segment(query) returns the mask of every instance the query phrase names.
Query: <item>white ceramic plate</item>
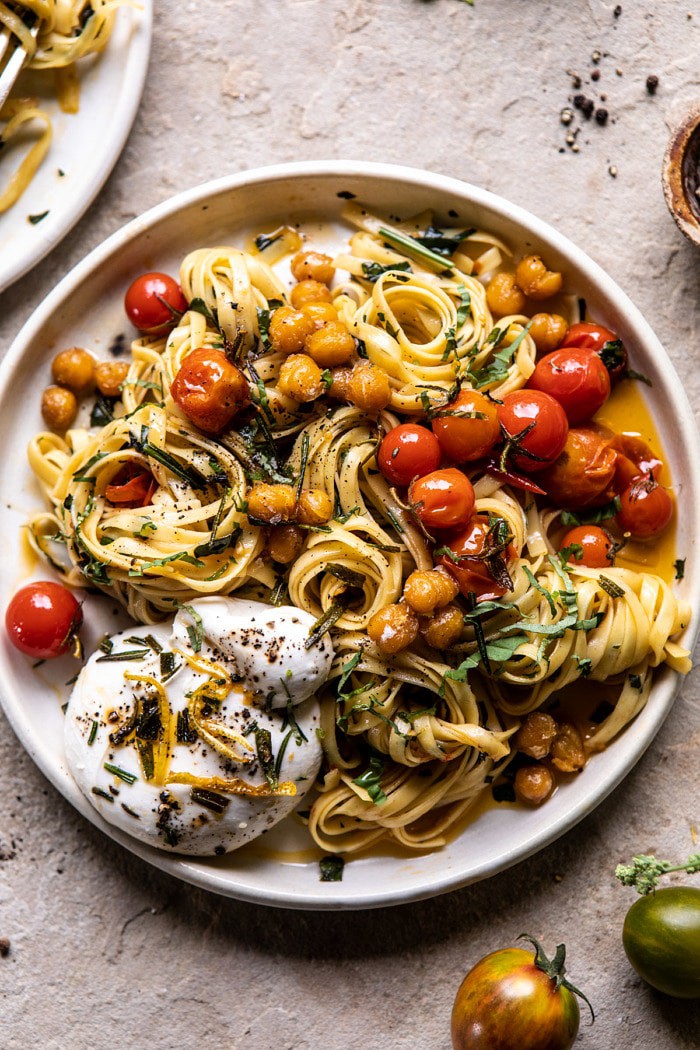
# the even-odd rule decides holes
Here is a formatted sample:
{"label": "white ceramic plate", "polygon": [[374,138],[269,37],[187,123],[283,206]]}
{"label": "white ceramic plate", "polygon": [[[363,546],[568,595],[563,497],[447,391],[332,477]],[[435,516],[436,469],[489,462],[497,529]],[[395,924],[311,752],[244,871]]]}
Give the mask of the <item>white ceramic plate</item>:
{"label": "white ceramic plate", "polygon": [[[0,576],[2,606],[30,573],[20,538],[26,517],[43,505],[24,462],[27,438],[40,427],[39,397],[52,355],[61,347],[80,344],[105,355],[112,337],[126,329],[122,308],[123,290],[136,273],[155,267],[176,273],[179,260],[193,247],[230,241],[242,244],[242,230],[271,230],[277,221],[316,216],[337,224],[346,192],[378,211],[406,216],[430,208],[455,223],[487,227],[515,247],[540,249],[554,268],[565,271],[570,286],[587,299],[591,314],[618,332],[633,352],[634,365],[654,380],[648,396],[683,506],[677,548],[687,558],[685,579],[678,587],[693,606],[693,623],[686,642],[692,645],[700,619],[700,562],[695,549],[700,515],[700,449],[691,411],[666,352],[633,304],[602,270],[569,241],[530,214],[485,191],[448,178],[409,169],[381,165],[336,162],[289,165],[253,171],[214,182],[175,197],[128,224],[88,256],[58,286],[22,330],[2,367],[0,382],[0,445],[5,465],[0,486],[4,548]],[[0,688],[5,709],[18,738],[48,778],[81,813],[117,841],[158,867],[199,886],[236,898],[288,907],[321,909],[364,908],[425,898],[489,876],[540,850],[593,810],[621,780],[647,748],[672,705],[679,677],[665,668],[658,673],[648,706],[608,750],[594,758],[572,784],[565,785],[538,811],[507,806],[485,810],[443,849],[431,854],[404,858],[392,853],[351,860],[340,883],[320,883],[317,862],[304,854],[275,858],[271,848],[299,848],[298,830],[290,820],[251,846],[221,858],[181,859],[138,843],[105,824],[75,787],[63,763],[60,703],[69,693],[61,684],[75,672],[67,658],[36,669],[3,638],[0,647]],[[105,600],[89,597],[85,642],[89,652],[105,629],[114,631],[119,621]]]}
{"label": "white ceramic plate", "polygon": [[[80,64],[80,111],[76,114],[62,113],[54,96],[42,97],[41,105],[50,115],[53,126],[53,140],[48,154],[32,182],[18,202],[0,217],[0,293],[48,254],[80,219],[105,182],[120,155],[137,112],[146,77],[152,34],[152,0],[141,0],[142,10],[124,8],[118,11],[113,33],[103,54]],[[0,180],[4,181],[17,164],[14,155],[9,155],[0,166]],[[49,81],[42,79],[26,90],[45,92]],[[47,216],[34,225],[27,218],[48,212]]]}

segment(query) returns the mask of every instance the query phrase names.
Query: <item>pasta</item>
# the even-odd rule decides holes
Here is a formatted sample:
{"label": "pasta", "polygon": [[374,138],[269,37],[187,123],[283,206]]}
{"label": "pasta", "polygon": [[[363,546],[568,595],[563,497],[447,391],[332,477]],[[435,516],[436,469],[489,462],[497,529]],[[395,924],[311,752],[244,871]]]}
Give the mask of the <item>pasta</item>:
{"label": "pasta", "polygon": [[[459,553],[454,528],[427,527],[426,504],[411,498],[415,479],[396,482],[384,445],[408,420],[421,437],[458,418],[487,423],[487,413],[459,408],[465,394],[502,407],[531,380],[542,354],[534,316],[492,309],[494,276],[507,271],[510,249],[487,231],[435,228],[429,214],[392,226],[352,204],[345,218],[359,229],[332,263],[338,275],[331,291],[314,277],[314,252],[295,256],[291,270],[300,279],[291,292],[272,267],[291,231],[259,238],[255,252],[224,246],[194,250],[182,262],[179,279],[187,306],[157,332],[135,339],[121,393],[102,425],[36,434],[29,447],[30,464],[51,507],[30,522],[32,542],[73,587],[87,580],[122,603],[136,621],[152,625],[195,596],[230,593],[295,606],[315,618],[317,638],[331,633],[336,658],[320,697],[324,765],[307,821],[313,839],[325,851],[352,854],[389,839],[409,849],[436,849],[491,782],[538,757],[521,733],[533,714],[548,713],[555,745],[540,756],[551,773],[573,771],[616,737],[647,703],[654,669],[664,663],[684,674],[691,663],[678,638],[688,622],[688,609],[661,575],[625,566],[624,538],[610,537],[603,566],[589,565],[579,544],[562,545],[567,503],[557,505],[561,448],[549,458],[529,450],[523,433],[496,432],[493,455],[463,456],[460,474],[472,500],[466,517],[482,545]],[[182,382],[197,357],[246,373],[248,394],[233,408],[232,425],[211,427],[199,404],[204,372],[187,388]],[[661,461],[601,429],[589,431],[612,464],[599,492],[632,463],[632,486],[644,483],[647,497],[656,492]],[[355,336],[353,355],[324,370],[311,353],[310,332],[334,326]],[[577,724],[563,700],[580,679],[606,686],[606,709],[596,717],[583,707]],[[409,600],[408,581],[446,588],[447,599],[426,610]],[[284,370],[293,361],[310,375],[307,401],[289,396]],[[359,373],[388,382],[384,403],[368,409],[366,389],[352,386]],[[613,531],[624,521],[622,487],[607,513],[600,498],[592,505]],[[144,477],[152,487],[137,505],[120,490]],[[446,645],[437,644],[443,613],[458,625]],[[292,555],[272,558],[273,540],[294,540]],[[302,293],[317,296],[312,309],[298,308]]]}
{"label": "pasta", "polygon": [[[44,71],[54,70],[56,92],[62,111],[69,113],[77,113],[79,105],[79,85],[75,63],[87,56],[101,53],[109,40],[117,9],[123,6],[136,6],[129,0],[16,0],[11,5],[0,1],[0,27],[6,27],[28,53],[27,68]],[[0,197],[0,214],[17,202],[32,180],[49,149],[52,136],[51,120],[47,113],[40,108],[38,98],[18,97],[9,98],[0,109],[0,149],[20,137],[29,128],[38,131]],[[35,19],[40,25],[35,35],[32,30]]]}

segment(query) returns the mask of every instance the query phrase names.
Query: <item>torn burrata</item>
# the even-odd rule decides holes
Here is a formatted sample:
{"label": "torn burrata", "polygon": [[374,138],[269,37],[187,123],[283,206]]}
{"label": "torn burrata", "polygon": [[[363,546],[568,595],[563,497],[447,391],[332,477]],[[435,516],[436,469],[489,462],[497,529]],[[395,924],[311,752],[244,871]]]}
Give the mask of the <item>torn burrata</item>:
{"label": "torn burrata", "polygon": [[198,599],[180,609],[171,623],[133,628],[107,640],[88,660],[76,683],[65,714],[65,755],[71,773],[84,795],[106,820],[144,842],[176,852],[201,855],[227,853],[266,831],[292,811],[313,785],[323,755],[318,737],[320,710],[314,695],[330,672],[333,653],[328,635],[306,649],[313,623],[311,615],[292,607],[276,608],[253,601],[218,597]]}

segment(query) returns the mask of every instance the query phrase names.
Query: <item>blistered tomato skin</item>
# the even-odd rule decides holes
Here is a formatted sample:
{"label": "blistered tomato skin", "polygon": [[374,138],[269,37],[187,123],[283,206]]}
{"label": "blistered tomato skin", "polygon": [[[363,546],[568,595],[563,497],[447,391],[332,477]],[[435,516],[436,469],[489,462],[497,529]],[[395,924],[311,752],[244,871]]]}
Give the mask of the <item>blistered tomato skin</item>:
{"label": "blistered tomato skin", "polygon": [[576,549],[570,554],[568,559],[570,564],[584,566],[590,568],[600,568],[611,567],[614,563],[614,546],[612,538],[603,528],[595,525],[586,525],[576,527],[567,532],[561,541],[560,550],[564,550],[571,547],[576,548],[581,547],[580,552]]}
{"label": "blistered tomato skin", "polygon": [[558,401],[564,410],[571,426],[591,419],[609,397],[611,389],[609,373],[598,355],[584,349],[559,349],[541,358],[528,382],[528,388],[545,392]]}
{"label": "blistered tomato skin", "polygon": [[654,475],[637,479],[620,494],[620,509],[617,515],[617,521],[620,528],[635,537],[645,539],[650,538],[660,533],[669,523],[673,515],[673,502],[667,490],[659,485]]}
{"label": "blistered tomato skin", "polygon": [[601,325],[588,322],[580,322],[571,326],[563,340],[560,348],[574,347],[598,351],[602,350],[606,343],[616,341],[617,337],[615,333]]}
{"label": "blistered tomato skin", "polygon": [[562,985],[557,989],[554,980],[536,966],[531,952],[516,947],[488,954],[466,975],[457,994],[452,1013],[451,1028],[453,1050],[570,1050],[574,1043],[580,1022],[580,1010],[574,994]]}
{"label": "blistered tomato skin", "polygon": [[508,459],[518,470],[528,473],[533,473],[544,469],[556,460],[564,448],[569,428],[566,415],[561,405],[550,395],[541,391],[524,389],[505,395],[503,402],[498,408],[498,418],[505,438],[511,445]]}
{"label": "blistered tomato skin", "polygon": [[700,999],[700,887],[675,886],[661,889],[642,897],[633,904],[626,917],[623,929],[623,945],[631,965],[644,980],[659,991],[678,998]]}
{"label": "blistered tomato skin", "polygon": [[409,502],[415,506],[417,514],[423,524],[429,529],[449,529],[464,525],[468,522],[473,512],[475,501],[474,491],[471,483],[465,474],[455,468],[448,468],[433,472],[420,478],[409,486]]}
{"label": "blistered tomato skin", "polygon": [[184,360],[171,386],[171,395],[178,406],[189,420],[201,430],[207,433],[218,433],[228,427],[238,412],[249,404],[251,400],[249,384],[241,370],[227,359],[225,354],[221,351],[203,347],[193,350]]}
{"label": "blistered tomato skin", "polygon": [[133,280],[125,295],[125,310],[130,321],[139,330],[152,335],[162,334],[176,323],[177,315],[187,311],[188,304],[177,282],[167,274],[156,272],[148,272]]}
{"label": "blistered tomato skin", "polygon": [[[447,554],[439,555],[436,559],[436,565],[441,565],[454,577],[464,597],[471,594],[480,600],[492,600],[502,597],[508,590],[495,580],[486,562],[482,557],[489,533],[490,525],[488,518],[476,514],[467,525],[465,529],[449,539],[444,545],[450,550],[453,556]],[[516,550],[510,543],[503,554],[508,563],[512,562],[516,556]]]}
{"label": "blistered tomato skin", "polygon": [[500,439],[500,430],[496,403],[478,392],[464,389],[445,407],[444,412],[453,414],[437,415],[432,422],[432,428],[445,455],[456,463],[470,462],[483,458],[489,454]]}
{"label": "blistered tomato skin", "polygon": [[25,586],[15,593],[7,608],[5,617],[6,629],[11,642],[16,648],[35,659],[50,659],[61,655],[70,650],[83,619],[81,606],[72,593],[62,585],[49,581],[42,581]]}
{"label": "blistered tomato skin", "polygon": [[377,461],[380,471],[389,483],[395,486],[407,486],[416,478],[431,473],[439,466],[441,455],[440,446],[436,437],[430,430],[415,424],[401,424],[389,432],[382,441],[377,456]]}
{"label": "blistered tomato skin", "polygon": [[617,462],[617,453],[610,446],[610,442],[593,428],[580,427],[569,431],[562,453],[554,464],[538,475],[538,481],[546,491],[550,500],[560,507],[572,509],[603,505],[614,497]]}

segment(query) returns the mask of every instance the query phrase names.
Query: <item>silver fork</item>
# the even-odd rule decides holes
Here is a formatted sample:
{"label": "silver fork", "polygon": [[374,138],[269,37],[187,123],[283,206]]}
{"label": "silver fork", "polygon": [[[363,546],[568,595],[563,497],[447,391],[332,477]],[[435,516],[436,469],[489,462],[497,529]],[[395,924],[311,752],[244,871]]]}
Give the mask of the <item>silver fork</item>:
{"label": "silver fork", "polygon": [[[6,101],[28,57],[26,49],[18,44],[17,39],[6,26],[0,34],[0,69],[0,109]],[[29,31],[35,39],[38,33],[39,24],[38,19],[35,24]]]}

